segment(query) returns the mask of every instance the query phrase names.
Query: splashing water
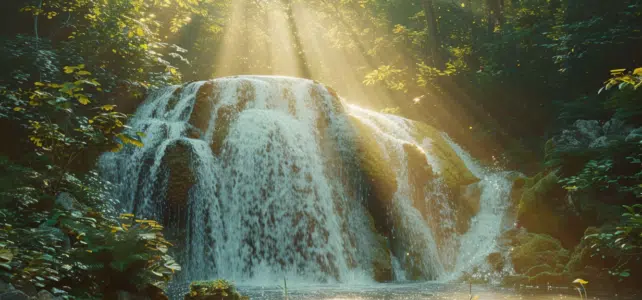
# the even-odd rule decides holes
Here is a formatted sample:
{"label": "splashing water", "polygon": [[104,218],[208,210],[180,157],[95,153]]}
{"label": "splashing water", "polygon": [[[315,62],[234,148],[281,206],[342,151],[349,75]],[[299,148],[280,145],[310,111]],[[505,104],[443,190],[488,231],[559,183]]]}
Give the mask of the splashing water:
{"label": "splashing water", "polygon": [[[345,103],[330,89],[310,80],[267,76],[238,76],[168,87],[152,93],[129,123],[133,130],[145,132],[144,146],[102,155],[100,166],[103,176],[114,183],[125,208],[141,216],[157,218],[174,231],[172,237],[181,242],[182,281],[223,277],[247,284],[277,284],[286,276],[290,286],[299,283],[360,282],[454,278],[474,265],[483,265],[487,255],[498,250],[497,242],[512,183],[504,173],[486,170],[474,161],[456,144],[427,126],[397,116],[378,113]],[[468,196],[465,202],[461,190],[479,189],[479,196]],[[459,208],[479,206],[464,215]]]}

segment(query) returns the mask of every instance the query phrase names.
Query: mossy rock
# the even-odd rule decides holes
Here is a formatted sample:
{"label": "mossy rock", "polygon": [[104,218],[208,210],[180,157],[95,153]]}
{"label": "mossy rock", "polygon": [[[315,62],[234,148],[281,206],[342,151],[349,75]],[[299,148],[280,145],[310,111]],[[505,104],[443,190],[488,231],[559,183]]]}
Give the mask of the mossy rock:
{"label": "mossy rock", "polygon": [[564,286],[568,286],[572,281],[572,276],[568,273],[560,273],[552,272],[544,271],[546,272],[537,273],[536,275],[529,277],[528,283],[532,285],[545,285]]}
{"label": "mossy rock", "polygon": [[430,152],[437,157],[440,168],[440,172],[447,186],[453,190],[458,190],[462,186],[469,185],[480,180],[468,169],[463,161],[443,137],[439,131],[429,125],[419,122],[411,122],[414,129],[413,136],[417,141],[421,142],[425,139],[429,139],[432,145]]}
{"label": "mossy rock", "polygon": [[516,236],[517,241],[514,246],[514,250],[510,254],[516,272],[522,274],[526,273],[533,267],[545,264],[551,266],[555,266],[558,264],[567,264],[569,257],[569,251],[563,248],[560,241],[548,235],[521,232]]}
{"label": "mossy rock", "polygon": [[186,223],[186,212],[188,205],[188,197],[189,191],[196,181],[196,177],[191,167],[191,146],[184,141],[178,140],[167,147],[165,154],[162,160],[162,165],[168,169],[168,174],[166,196],[166,202],[163,207],[164,211],[163,218],[163,225],[168,226],[173,223],[180,228],[185,228]]}
{"label": "mossy rock", "polygon": [[559,178],[557,176],[556,172],[551,172],[539,179],[540,173],[534,179],[526,179],[524,185],[525,189],[522,194],[519,204],[518,213],[518,219],[525,218],[529,214],[533,214],[533,211],[539,209],[543,198],[546,197],[549,192],[556,187],[559,187],[558,182]]}
{"label": "mossy rock", "polygon": [[526,179],[523,187],[519,196],[519,200],[517,210],[517,223],[521,226],[527,228],[529,232],[548,234],[560,240],[567,247],[572,247],[576,245],[579,240],[584,224],[580,217],[578,216],[568,207],[566,199],[567,193],[558,182],[559,178],[556,172],[550,172],[545,174],[539,174],[532,178]]}
{"label": "mossy rock", "polygon": [[198,281],[190,283],[190,293],[184,296],[184,300],[239,300],[250,299],[247,297],[242,295],[237,291],[235,286],[227,281],[222,279],[218,279],[213,281]]}
{"label": "mossy rock", "polygon": [[506,286],[513,287],[511,286],[526,284],[529,282],[529,277],[525,275],[509,275],[502,278],[502,280],[501,285]]}
{"label": "mossy rock", "polygon": [[386,234],[389,231],[385,224],[389,221],[388,211],[394,194],[398,189],[396,174],[394,170],[377,142],[375,132],[355,117],[351,116],[350,119],[357,132],[355,144],[358,162],[366,184],[370,187],[367,206],[375,221],[375,226],[380,233]]}
{"label": "mossy rock", "polygon": [[[600,270],[609,268],[611,266],[616,264],[617,262],[610,257],[604,259],[599,255],[595,255],[594,249],[591,249],[591,243],[583,238],[582,241],[575,248],[568,262],[565,266],[565,270],[572,273],[578,273],[582,274],[588,268],[595,268]],[[592,227],[588,227],[585,231],[584,235],[597,234],[601,232],[600,228]],[[594,280],[597,274],[593,272],[589,272],[583,278]]]}
{"label": "mossy rock", "polygon": [[530,276],[534,276],[540,273],[545,272],[554,272],[554,268],[547,264],[540,264],[542,265],[537,265],[532,267],[525,272],[525,275]]}

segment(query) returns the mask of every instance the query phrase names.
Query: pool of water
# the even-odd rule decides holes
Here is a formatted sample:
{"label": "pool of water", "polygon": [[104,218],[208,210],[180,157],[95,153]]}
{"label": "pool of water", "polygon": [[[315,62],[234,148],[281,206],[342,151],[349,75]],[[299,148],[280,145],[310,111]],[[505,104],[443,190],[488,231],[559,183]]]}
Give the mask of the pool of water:
{"label": "pool of water", "polygon": [[[288,288],[288,300],[300,299],[305,300],[367,300],[371,299],[402,300],[426,299],[443,300],[470,300],[470,287],[466,284],[429,283],[387,284],[365,285],[344,285],[297,286]],[[563,299],[580,299],[579,293],[570,286],[565,288],[539,287],[526,287],[517,289],[496,287],[487,285],[472,285],[472,295],[477,296],[479,300],[540,300]],[[285,299],[284,292],[281,287],[268,287],[246,286],[240,285],[238,288],[241,293],[248,296],[252,299],[281,300]],[[642,295],[630,293],[625,295],[608,292],[591,291],[589,286],[588,295],[590,299],[613,300],[642,300]]]}

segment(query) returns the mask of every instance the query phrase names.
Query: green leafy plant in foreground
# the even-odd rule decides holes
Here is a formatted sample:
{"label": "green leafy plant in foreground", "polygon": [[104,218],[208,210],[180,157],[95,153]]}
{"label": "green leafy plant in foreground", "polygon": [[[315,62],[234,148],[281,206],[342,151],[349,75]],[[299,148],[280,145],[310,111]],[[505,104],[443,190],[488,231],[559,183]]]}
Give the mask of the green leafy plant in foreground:
{"label": "green leafy plant in foreground", "polygon": [[133,215],[122,215],[120,221],[114,222],[102,216],[99,212],[75,210],[69,211],[55,210],[42,227],[28,229],[15,228],[6,222],[0,232],[3,241],[0,245],[0,257],[4,271],[0,275],[5,280],[12,281],[18,288],[32,285],[39,289],[47,289],[56,294],[85,297],[102,295],[106,296],[121,290],[136,293],[152,289],[161,292],[173,275],[180,267],[167,252],[171,244],[165,240],[161,232],[162,227],[154,221],[133,219]]}
{"label": "green leafy plant in foreground", "polygon": [[631,276],[631,270],[627,268],[628,264],[642,253],[642,204],[636,204],[631,206],[624,206],[626,212],[622,214],[623,221],[615,228],[615,231],[608,231],[585,236],[584,238],[592,242],[591,247],[594,251],[593,255],[613,256],[618,258],[617,263],[609,270],[609,274],[617,277],[621,280]]}
{"label": "green leafy plant in foreground", "polygon": [[[162,226],[154,221],[137,219],[131,214],[116,215],[113,202],[100,187],[107,185],[91,174],[87,178],[79,179],[67,173],[61,176],[55,168],[50,172],[40,172],[16,165],[0,157],[0,208],[0,280],[10,282],[19,289],[47,290],[55,295],[70,299],[78,298],[85,299],[104,298],[113,299],[117,291],[125,291],[136,294],[159,295],[180,267],[168,253],[171,245],[162,234]],[[66,190],[69,203],[55,203],[52,191]]]}

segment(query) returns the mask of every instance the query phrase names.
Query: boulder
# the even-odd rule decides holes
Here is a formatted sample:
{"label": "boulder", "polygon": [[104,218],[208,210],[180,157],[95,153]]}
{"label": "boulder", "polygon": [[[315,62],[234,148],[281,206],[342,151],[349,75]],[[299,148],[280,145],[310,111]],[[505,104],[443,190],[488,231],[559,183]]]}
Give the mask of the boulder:
{"label": "boulder", "polygon": [[[517,233],[513,240],[513,249],[510,254],[514,267],[515,271],[520,274],[534,276],[543,271],[553,271],[552,266],[559,264],[566,264],[569,259],[569,251],[563,248],[560,241],[548,235],[542,234],[536,234],[523,231]],[[549,265],[547,267],[542,265]]]}
{"label": "boulder", "polygon": [[382,150],[377,142],[375,132],[352,115],[350,119],[357,133],[355,142],[357,158],[357,162],[362,174],[364,183],[368,186],[367,207],[373,218],[378,232],[388,235],[392,221],[388,212],[394,193],[398,190],[396,173],[386,158]]}
{"label": "boulder", "polygon": [[169,171],[167,180],[166,201],[163,207],[164,212],[163,219],[163,225],[168,226],[173,223],[177,228],[185,228],[187,204],[189,195],[189,191],[196,181],[195,173],[191,168],[191,146],[186,141],[178,140],[167,147],[162,163]]}
{"label": "boulder", "polygon": [[189,122],[193,127],[203,133],[207,131],[214,103],[218,101],[221,89],[218,83],[210,81],[203,84],[197,92]]}
{"label": "boulder", "polygon": [[238,292],[233,284],[221,279],[218,279],[213,281],[198,281],[190,283],[190,292],[184,296],[184,300],[235,300],[250,299],[247,297],[243,296]]}
{"label": "boulder", "polygon": [[436,158],[439,166],[439,172],[447,186],[454,191],[458,191],[460,187],[472,184],[480,180],[466,167],[464,162],[455,151],[438,130],[426,124],[419,122],[411,122],[414,129],[413,136],[417,141],[424,143],[429,143],[430,151]]}
{"label": "boulder", "polygon": [[517,206],[517,221],[518,225],[526,228],[529,232],[537,233],[548,234],[562,241],[565,246],[570,248],[574,246],[578,243],[585,225],[581,218],[576,214],[574,209],[567,200],[567,193],[558,182],[557,171],[541,173],[531,178],[525,179],[524,185],[519,189],[514,189],[511,196],[519,199]]}
{"label": "boulder", "polygon": [[429,184],[434,177],[433,171],[426,158],[426,156],[422,149],[412,144],[403,144],[403,147],[407,157],[407,166],[409,183],[411,190],[412,188],[411,195],[414,207],[418,209],[422,214],[426,214],[424,202],[425,195],[425,191],[424,187]]}

